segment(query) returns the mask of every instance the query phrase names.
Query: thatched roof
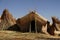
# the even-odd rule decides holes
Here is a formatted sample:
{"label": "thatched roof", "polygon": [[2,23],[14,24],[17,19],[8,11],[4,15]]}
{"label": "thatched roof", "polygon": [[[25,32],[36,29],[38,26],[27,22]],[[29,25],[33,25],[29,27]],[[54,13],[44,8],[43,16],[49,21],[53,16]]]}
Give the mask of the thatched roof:
{"label": "thatched roof", "polygon": [[38,21],[41,23],[39,24],[43,24],[43,25],[47,23],[47,19],[40,15],[36,12],[33,11],[23,17],[21,18],[20,19],[21,22],[25,23],[33,20]]}
{"label": "thatched roof", "polygon": [[60,21],[57,17],[53,16],[52,19],[53,23],[55,26],[53,27],[56,27],[57,32],[59,30],[60,32]]}
{"label": "thatched roof", "polygon": [[0,24],[1,22],[1,15],[0,17]]}
{"label": "thatched roof", "polygon": [[56,23],[60,24],[60,20],[55,16],[53,16],[52,19],[53,22]]}
{"label": "thatched roof", "polygon": [[11,26],[15,24],[16,24],[16,20],[15,19],[12,15],[13,14],[9,14],[11,13],[6,9],[5,9],[2,14],[1,18],[0,29],[6,29]]}

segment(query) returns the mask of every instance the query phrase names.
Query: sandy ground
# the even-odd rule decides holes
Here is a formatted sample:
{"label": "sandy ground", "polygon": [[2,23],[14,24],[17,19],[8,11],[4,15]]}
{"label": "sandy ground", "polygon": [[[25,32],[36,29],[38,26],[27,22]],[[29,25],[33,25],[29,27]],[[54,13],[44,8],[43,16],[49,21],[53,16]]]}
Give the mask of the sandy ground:
{"label": "sandy ground", "polygon": [[60,39],[60,36],[52,36],[47,34],[35,33],[24,33],[13,31],[0,31],[0,40],[48,40],[52,39],[50,40],[54,39],[55,40]]}

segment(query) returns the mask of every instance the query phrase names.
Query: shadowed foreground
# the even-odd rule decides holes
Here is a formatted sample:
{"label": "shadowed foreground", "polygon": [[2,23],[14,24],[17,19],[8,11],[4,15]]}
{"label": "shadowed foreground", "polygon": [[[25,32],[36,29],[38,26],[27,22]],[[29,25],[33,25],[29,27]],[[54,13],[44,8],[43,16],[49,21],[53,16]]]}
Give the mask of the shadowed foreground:
{"label": "shadowed foreground", "polygon": [[13,31],[0,31],[0,40],[42,40],[40,39],[45,40],[51,40],[53,38],[54,40],[58,40],[55,38],[60,38],[59,36],[51,36],[46,34],[36,33],[24,33]]}

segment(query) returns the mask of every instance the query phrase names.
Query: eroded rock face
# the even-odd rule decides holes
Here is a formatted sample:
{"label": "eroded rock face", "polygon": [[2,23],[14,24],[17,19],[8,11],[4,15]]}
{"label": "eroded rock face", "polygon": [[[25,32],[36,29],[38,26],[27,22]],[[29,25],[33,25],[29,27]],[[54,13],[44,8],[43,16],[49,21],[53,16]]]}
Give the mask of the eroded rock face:
{"label": "eroded rock face", "polygon": [[2,16],[1,17],[0,29],[4,30],[5,29],[9,29],[7,28],[13,25],[16,24],[16,21],[13,17],[6,8],[3,12]]}

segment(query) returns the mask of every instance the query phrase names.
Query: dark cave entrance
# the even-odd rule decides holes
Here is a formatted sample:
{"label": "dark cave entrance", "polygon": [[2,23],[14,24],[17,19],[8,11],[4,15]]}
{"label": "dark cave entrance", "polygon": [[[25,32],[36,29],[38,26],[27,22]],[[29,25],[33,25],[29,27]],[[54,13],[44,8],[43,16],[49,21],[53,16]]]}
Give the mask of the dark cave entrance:
{"label": "dark cave entrance", "polygon": [[35,20],[32,20],[31,23],[31,32],[36,32],[35,27]]}

